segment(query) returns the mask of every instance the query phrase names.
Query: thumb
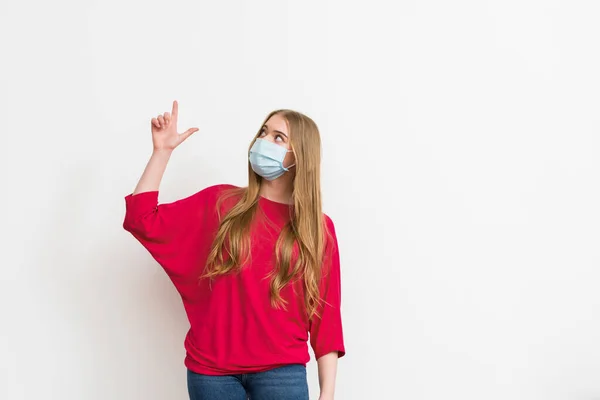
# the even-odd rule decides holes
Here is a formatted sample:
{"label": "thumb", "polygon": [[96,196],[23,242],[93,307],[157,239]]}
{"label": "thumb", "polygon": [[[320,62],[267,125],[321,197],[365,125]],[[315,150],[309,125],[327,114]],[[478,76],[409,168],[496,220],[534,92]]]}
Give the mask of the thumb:
{"label": "thumb", "polygon": [[180,135],[182,141],[186,140],[191,135],[199,130],[198,128],[191,128],[187,130]]}

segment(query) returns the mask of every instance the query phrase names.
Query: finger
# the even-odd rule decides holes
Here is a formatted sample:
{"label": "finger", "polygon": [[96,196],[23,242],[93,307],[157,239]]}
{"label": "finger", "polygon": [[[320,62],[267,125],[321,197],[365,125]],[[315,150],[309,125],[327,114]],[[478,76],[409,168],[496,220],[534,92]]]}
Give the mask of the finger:
{"label": "finger", "polygon": [[152,124],[153,125],[158,128],[160,128],[160,125],[157,119],[156,118],[152,118],[151,122]]}
{"label": "finger", "polygon": [[194,133],[198,131],[200,129],[196,128],[191,128],[181,134],[181,139],[182,141],[185,140]]}
{"label": "finger", "polygon": [[175,121],[178,117],[178,103],[175,99],[173,102],[172,110],[171,115],[172,113],[172,117]]}
{"label": "finger", "polygon": [[164,117],[161,115],[159,115],[158,118],[159,122],[161,126],[161,127],[165,127],[166,123],[165,125]]}
{"label": "finger", "polygon": [[165,112],[164,114],[164,118],[167,124],[169,124],[171,119],[171,116],[169,112]]}

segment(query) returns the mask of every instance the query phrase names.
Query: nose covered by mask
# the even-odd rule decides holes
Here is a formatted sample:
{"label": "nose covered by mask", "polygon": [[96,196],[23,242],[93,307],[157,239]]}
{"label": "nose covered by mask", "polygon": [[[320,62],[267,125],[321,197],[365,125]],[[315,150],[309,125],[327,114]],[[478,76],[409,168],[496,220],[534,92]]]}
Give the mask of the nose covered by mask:
{"label": "nose covered by mask", "polygon": [[254,143],[250,150],[249,160],[252,168],[255,173],[268,180],[273,180],[278,178],[296,164],[291,165],[287,168],[282,165],[285,157],[288,152],[292,152],[292,150],[288,150],[284,147],[259,137]]}

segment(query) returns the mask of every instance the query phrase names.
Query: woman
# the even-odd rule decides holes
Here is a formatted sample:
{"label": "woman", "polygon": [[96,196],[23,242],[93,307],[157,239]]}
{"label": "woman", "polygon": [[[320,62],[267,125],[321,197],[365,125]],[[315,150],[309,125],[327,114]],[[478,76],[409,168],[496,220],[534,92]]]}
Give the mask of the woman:
{"label": "woman", "polygon": [[320,177],[320,137],[316,124],[308,117],[290,110],[278,110],[269,114],[251,144],[249,152],[249,184],[243,188],[227,185],[210,186],[184,199],[158,206],[158,188],[172,151],[198,129],[193,127],[180,135],[177,131],[178,105],[175,100],[171,111],[152,119],[151,126],[154,151],[134,192],[126,196],[126,213],[123,226],[144,246],[165,270],[181,296],[191,326],[185,339],[188,391],[192,400],[285,400],[308,399],[306,368],[309,341],[317,359],[321,400],[333,399],[338,358],[345,354],[340,309],[340,268],[334,224],[321,210]]}

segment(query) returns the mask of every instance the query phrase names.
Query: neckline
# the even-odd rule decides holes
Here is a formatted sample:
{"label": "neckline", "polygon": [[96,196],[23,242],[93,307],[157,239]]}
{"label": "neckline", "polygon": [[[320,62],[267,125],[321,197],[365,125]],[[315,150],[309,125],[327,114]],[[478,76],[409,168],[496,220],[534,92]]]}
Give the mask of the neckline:
{"label": "neckline", "polygon": [[266,203],[275,205],[281,207],[293,207],[294,205],[295,204],[289,203],[284,203],[272,200],[269,199],[261,195],[259,195],[259,199],[264,202]]}

